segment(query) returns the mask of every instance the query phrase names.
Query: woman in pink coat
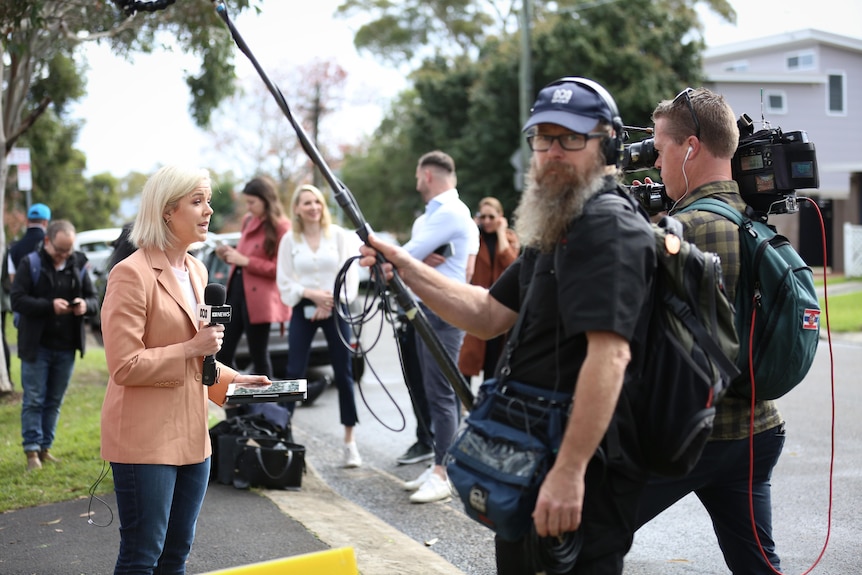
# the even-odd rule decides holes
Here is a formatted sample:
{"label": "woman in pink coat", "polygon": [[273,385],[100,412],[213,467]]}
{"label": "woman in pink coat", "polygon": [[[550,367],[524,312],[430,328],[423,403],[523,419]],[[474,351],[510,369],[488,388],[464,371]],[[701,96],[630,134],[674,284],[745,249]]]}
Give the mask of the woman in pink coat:
{"label": "woman in pink coat", "polygon": [[217,357],[222,362],[235,368],[235,352],[241,336],[245,332],[253,364],[253,372],[273,376],[269,348],[270,327],[272,322],[280,323],[290,321],[291,309],[282,303],[276,280],[276,264],[278,247],[281,239],[290,228],[290,222],[285,216],[274,182],[270,178],[258,177],[248,182],[242,192],[245,197],[248,213],[243,221],[241,237],[236,248],[224,245],[217,249],[218,256],[232,266],[229,274],[227,304],[232,305],[232,321],[226,326],[224,343]]}
{"label": "woman in pink coat", "polygon": [[268,384],[266,376],[244,375],[220,364],[217,382],[209,388],[201,384],[203,356],[216,354],[222,343],[224,326],[204,327],[198,319],[197,305],[203,302],[207,273],[205,266],[186,252],[191,244],[205,239],[212,210],[209,172],[168,166],[161,169],[146,182],[131,237],[138,250],[111,269],[102,314],[105,352],[110,376],[102,409],[101,456],[111,463],[120,525],[120,548],[114,574],[184,573],[210,474],[211,446],[208,431],[208,400],[223,404],[228,383]]}

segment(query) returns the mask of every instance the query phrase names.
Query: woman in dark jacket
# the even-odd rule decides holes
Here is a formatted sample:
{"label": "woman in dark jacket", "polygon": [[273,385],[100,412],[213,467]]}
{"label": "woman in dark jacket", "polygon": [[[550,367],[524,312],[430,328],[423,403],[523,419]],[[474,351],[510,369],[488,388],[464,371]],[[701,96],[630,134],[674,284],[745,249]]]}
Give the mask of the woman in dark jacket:
{"label": "woman in dark jacket", "polygon": [[[519,256],[520,244],[517,236],[508,226],[501,203],[495,197],[484,197],[479,203],[478,223],[480,230],[480,246],[476,259],[474,272],[470,284],[489,288],[509,265]],[[459,357],[459,370],[469,379],[482,371],[486,379],[492,376],[504,342],[504,336],[485,341],[467,333],[464,338]]]}

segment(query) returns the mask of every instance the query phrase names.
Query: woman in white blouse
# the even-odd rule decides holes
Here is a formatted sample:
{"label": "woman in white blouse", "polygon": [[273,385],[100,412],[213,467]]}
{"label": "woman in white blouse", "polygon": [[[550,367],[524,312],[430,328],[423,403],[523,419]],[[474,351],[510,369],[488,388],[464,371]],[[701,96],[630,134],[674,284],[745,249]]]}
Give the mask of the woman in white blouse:
{"label": "woman in white blouse", "polygon": [[336,301],[333,292],[336,276],[348,258],[357,255],[361,242],[355,234],[331,223],[331,217],[324,195],[315,186],[303,185],[295,191],[291,202],[292,231],[285,234],[280,241],[277,259],[277,284],[283,302],[293,309],[288,332],[288,378],[305,378],[311,343],[318,328],[324,329],[339,395],[340,417],[345,429],[344,438],[344,467],[358,467],[362,463],[354,439],[353,429],[358,420],[354,395],[351,354],[341,339],[348,341],[349,327],[333,308],[336,303],[343,308],[356,297],[358,290],[358,264],[351,265],[346,275],[345,284]]}

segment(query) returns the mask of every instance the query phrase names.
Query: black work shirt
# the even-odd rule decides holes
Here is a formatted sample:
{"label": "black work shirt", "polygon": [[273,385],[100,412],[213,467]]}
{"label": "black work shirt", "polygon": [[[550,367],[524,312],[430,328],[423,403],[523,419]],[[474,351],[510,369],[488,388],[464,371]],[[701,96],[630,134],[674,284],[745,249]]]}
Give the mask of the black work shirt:
{"label": "black work shirt", "polygon": [[[490,294],[501,303],[525,316],[511,361],[511,379],[550,389],[573,390],[587,351],[586,333],[590,331],[608,331],[620,335],[632,344],[632,359],[626,377],[633,373],[644,343],[649,316],[655,260],[654,236],[647,218],[634,204],[602,197],[617,191],[606,191],[588,201],[582,216],[573,221],[554,253],[540,253],[535,249],[528,249],[510,266],[490,289]],[[528,287],[533,281],[535,285],[526,300]]]}

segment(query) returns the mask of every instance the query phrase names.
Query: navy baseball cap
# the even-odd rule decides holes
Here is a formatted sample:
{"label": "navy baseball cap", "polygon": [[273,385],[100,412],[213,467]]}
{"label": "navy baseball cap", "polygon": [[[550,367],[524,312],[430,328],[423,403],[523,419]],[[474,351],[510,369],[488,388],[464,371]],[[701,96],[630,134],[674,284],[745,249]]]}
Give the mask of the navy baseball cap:
{"label": "navy baseball cap", "polygon": [[36,203],[31,205],[27,213],[27,218],[31,220],[51,220],[51,212],[50,208],[46,205],[42,203]]}
{"label": "navy baseball cap", "polygon": [[541,90],[531,109],[531,115],[521,131],[526,131],[536,125],[545,123],[558,125],[575,132],[585,134],[592,131],[599,120],[603,120],[612,125],[614,113],[605,101],[599,94],[580,83],[564,79],[550,84]]}

